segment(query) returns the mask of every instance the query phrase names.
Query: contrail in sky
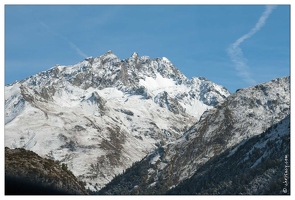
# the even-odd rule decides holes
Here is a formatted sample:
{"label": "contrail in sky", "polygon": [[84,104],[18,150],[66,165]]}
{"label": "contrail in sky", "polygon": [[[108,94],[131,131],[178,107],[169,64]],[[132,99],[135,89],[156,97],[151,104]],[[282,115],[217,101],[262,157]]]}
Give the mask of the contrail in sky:
{"label": "contrail in sky", "polygon": [[57,33],[57,32],[54,31],[43,22],[40,20],[39,19],[40,24],[44,27],[50,32],[54,35],[55,35],[66,41],[70,46],[70,47],[76,51],[76,53],[84,58],[88,57],[85,53],[80,50],[75,44],[62,35]]}
{"label": "contrail in sky", "polygon": [[265,24],[265,23],[269,16],[272,12],[277,6],[266,6],[265,10],[261,16],[256,24],[249,32],[238,39],[232,44],[231,43],[229,47],[227,50],[229,56],[231,60],[235,65],[235,69],[238,71],[238,75],[243,78],[246,82],[252,85],[256,84],[256,82],[251,76],[249,72],[249,68],[246,63],[246,59],[243,57],[243,53],[241,48],[238,46],[245,40],[251,37],[252,36],[262,28]]}

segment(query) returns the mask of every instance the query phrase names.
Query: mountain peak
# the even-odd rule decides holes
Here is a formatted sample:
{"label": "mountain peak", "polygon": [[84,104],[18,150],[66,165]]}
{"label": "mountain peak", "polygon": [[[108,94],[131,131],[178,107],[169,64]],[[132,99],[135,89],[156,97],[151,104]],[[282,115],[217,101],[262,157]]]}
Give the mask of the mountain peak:
{"label": "mountain peak", "polygon": [[104,54],[115,54],[111,51],[113,50],[109,50]]}
{"label": "mountain peak", "polygon": [[138,53],[136,52],[135,52],[130,56],[133,58],[134,58],[138,57]]}
{"label": "mountain peak", "polygon": [[171,63],[171,62],[168,58],[164,57],[162,57],[162,60],[167,63]]}

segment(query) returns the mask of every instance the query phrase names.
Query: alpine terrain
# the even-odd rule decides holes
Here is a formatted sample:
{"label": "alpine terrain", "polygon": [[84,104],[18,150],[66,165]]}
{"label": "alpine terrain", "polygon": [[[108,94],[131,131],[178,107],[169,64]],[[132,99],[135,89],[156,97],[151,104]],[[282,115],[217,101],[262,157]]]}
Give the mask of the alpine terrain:
{"label": "alpine terrain", "polygon": [[283,77],[251,87],[238,90],[213,108],[203,113],[199,120],[177,140],[166,144],[158,148],[139,162],[137,162],[123,174],[116,177],[100,191],[100,194],[289,194],[289,187],[290,131],[290,77]]}
{"label": "alpine terrain", "polygon": [[[71,172],[91,191],[98,191],[108,183],[116,176],[123,173],[136,162],[142,161],[140,181],[146,185],[138,191],[144,191],[152,189],[155,193],[161,193],[159,189],[163,186],[166,190],[177,185],[181,181],[192,176],[198,168],[212,157],[254,135],[260,134],[273,124],[283,119],[289,112],[289,79],[285,78],[240,91],[226,99],[230,94],[228,90],[202,77],[189,79],[185,76],[165,57],[152,59],[147,56],[140,57],[134,52],[130,58],[120,60],[113,52],[109,51],[103,55],[95,58],[90,57],[72,66],[65,66],[57,65],[50,69],[9,85],[5,85],[5,146],[11,149],[20,148],[32,151],[44,158],[54,160],[66,165]],[[132,181],[130,188],[133,192],[138,184]]]}

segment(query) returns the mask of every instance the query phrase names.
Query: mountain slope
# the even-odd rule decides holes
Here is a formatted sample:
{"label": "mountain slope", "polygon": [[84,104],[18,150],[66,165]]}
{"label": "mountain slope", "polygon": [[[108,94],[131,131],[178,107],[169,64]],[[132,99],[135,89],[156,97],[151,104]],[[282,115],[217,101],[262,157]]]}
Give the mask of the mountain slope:
{"label": "mountain slope", "polygon": [[157,147],[174,141],[178,138],[192,125],[198,120],[202,113],[223,101],[230,94],[226,89],[203,78],[196,78],[188,79],[166,58],[157,58],[152,60],[147,56],[139,57],[136,52],[129,58],[121,60],[110,51],[103,55],[95,58],[90,57],[73,66],[62,66],[58,65],[48,70],[11,85],[5,86],[5,146],[12,148],[24,148],[35,152],[42,156],[66,163],[71,171],[81,180],[85,182],[88,189],[95,191],[101,188],[117,174],[130,167],[132,163],[141,159]]}
{"label": "mountain slope", "polygon": [[129,169],[122,175],[116,178],[99,192],[103,194],[163,194],[183,181],[189,178],[203,165],[211,158],[219,155],[226,150],[235,146],[245,140],[263,132],[269,127],[283,120],[286,116],[290,114],[290,77],[283,77],[248,88],[239,90],[234,94],[230,96],[222,103],[204,113],[198,122],[193,126],[180,138],[174,142],[159,148],[155,151]]}
{"label": "mountain slope", "polygon": [[210,160],[197,170],[193,176],[181,183],[176,187],[168,191],[168,194],[265,194],[290,194],[290,172],[289,168],[290,162],[290,115],[278,123],[273,125],[263,133],[243,141],[231,150],[229,149],[220,155]]}
{"label": "mountain slope", "polygon": [[23,149],[10,149],[6,147],[5,150],[5,186],[6,194],[16,195],[17,194],[75,194],[87,194],[87,193],[84,187],[77,179],[72,173],[72,172],[68,170],[66,165],[60,165],[52,160],[43,158],[39,156],[34,152]]}

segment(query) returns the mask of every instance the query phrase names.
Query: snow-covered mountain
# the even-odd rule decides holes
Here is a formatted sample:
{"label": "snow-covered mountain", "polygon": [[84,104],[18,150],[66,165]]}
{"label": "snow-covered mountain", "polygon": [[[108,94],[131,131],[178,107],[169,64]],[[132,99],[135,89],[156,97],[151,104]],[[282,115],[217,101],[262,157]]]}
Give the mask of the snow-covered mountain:
{"label": "snow-covered mountain", "polygon": [[[145,158],[131,167],[122,175],[116,178],[103,189],[99,192],[103,194],[163,194],[175,187],[180,183],[192,177],[199,168],[205,164],[212,158],[216,157],[227,150],[231,150],[229,155],[233,155],[238,148],[251,138],[264,132],[270,127],[280,122],[290,114],[290,77],[283,77],[248,88],[238,90],[235,94],[230,95],[226,100],[203,114],[198,122],[194,125],[180,138],[174,142],[165,145],[160,147]],[[260,141],[257,145],[261,144],[265,145],[268,140]],[[217,162],[218,167],[223,161]],[[283,135],[288,134],[285,129]],[[260,162],[257,157],[257,164]],[[268,155],[265,151],[265,157]],[[215,171],[213,166],[212,171]]]}
{"label": "snow-covered mountain", "polygon": [[196,78],[188,79],[166,58],[156,58],[151,60],[148,56],[139,57],[137,53],[133,53],[131,57],[124,60],[120,59],[110,51],[103,55],[95,58],[90,57],[72,66],[63,66],[59,65],[23,80],[10,85],[5,86],[5,146],[12,148],[24,148],[35,152],[44,157],[48,157],[66,163],[71,171],[81,180],[86,182],[86,187],[91,190],[98,190],[112,179],[116,174],[121,173],[135,162],[141,159],[157,147],[174,141],[198,121],[203,112],[222,102],[230,93],[223,87],[209,81],[204,78]]}

